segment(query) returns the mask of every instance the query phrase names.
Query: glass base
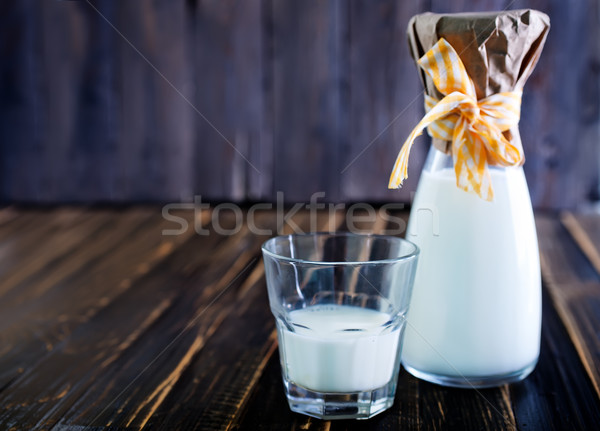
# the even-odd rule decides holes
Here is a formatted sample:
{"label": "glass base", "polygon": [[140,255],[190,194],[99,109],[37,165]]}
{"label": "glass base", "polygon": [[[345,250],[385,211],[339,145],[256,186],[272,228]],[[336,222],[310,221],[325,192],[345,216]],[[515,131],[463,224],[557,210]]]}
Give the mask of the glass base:
{"label": "glass base", "polygon": [[396,387],[396,381],[392,380],[387,385],[371,391],[347,393],[326,393],[309,390],[288,381],[284,378],[285,391],[291,411],[326,420],[339,419],[368,419],[384,411],[393,405]]}
{"label": "glass base", "polygon": [[537,363],[537,359],[523,368],[513,372],[502,374],[482,376],[465,376],[445,375],[437,374],[421,371],[403,363],[403,367],[412,375],[423,380],[440,385],[461,388],[486,388],[499,386],[520,381],[526,378],[533,370]]}

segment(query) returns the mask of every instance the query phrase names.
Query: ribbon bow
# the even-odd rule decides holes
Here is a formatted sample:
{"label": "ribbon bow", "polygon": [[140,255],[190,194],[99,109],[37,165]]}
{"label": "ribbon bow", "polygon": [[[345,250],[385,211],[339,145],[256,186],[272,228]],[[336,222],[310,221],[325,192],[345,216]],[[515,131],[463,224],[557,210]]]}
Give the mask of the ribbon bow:
{"label": "ribbon bow", "polygon": [[522,150],[511,144],[502,133],[517,125],[520,118],[521,90],[494,94],[478,101],[476,97],[475,87],[457,53],[445,39],[441,38],[417,63],[432,79],[437,89],[445,96],[441,101],[425,94],[426,114],[413,130],[403,145],[396,160],[389,182],[389,188],[399,188],[407,175],[409,153],[415,139],[427,126],[430,136],[452,142],[451,149],[454,165],[457,187],[469,192],[474,192],[481,198],[488,201],[493,200],[493,192],[488,165],[515,166],[522,164],[524,159]]}

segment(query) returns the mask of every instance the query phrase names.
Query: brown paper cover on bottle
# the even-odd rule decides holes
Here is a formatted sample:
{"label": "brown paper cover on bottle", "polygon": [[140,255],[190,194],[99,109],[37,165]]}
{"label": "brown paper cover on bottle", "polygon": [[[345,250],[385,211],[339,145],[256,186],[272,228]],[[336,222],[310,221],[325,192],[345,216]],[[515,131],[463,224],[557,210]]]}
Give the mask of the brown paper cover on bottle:
{"label": "brown paper cover on bottle", "polygon": [[[543,48],[550,25],[549,17],[542,12],[527,9],[497,12],[444,14],[425,13],[412,17],[408,26],[408,36],[411,54],[416,61],[435,45],[440,38],[446,39],[456,51],[464,64],[468,74],[475,86],[478,100],[495,93],[506,92],[521,89],[535,67]],[[431,78],[419,68],[420,75],[427,94],[439,100],[443,97],[436,89]],[[520,137],[517,126],[504,133],[512,144],[521,147]],[[433,139],[433,146],[446,153],[450,152],[450,142]]]}

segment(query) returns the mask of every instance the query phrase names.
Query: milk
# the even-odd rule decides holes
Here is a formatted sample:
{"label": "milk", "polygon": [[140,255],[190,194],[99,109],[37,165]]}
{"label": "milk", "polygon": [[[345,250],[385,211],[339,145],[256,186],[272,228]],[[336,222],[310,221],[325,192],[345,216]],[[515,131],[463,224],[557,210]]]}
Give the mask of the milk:
{"label": "milk", "polygon": [[408,318],[408,323],[402,355],[403,365],[420,373],[449,376],[481,377],[511,373],[535,364],[539,353],[541,312],[540,272],[536,233],[529,195],[523,170],[519,168],[492,169],[491,175],[495,198],[492,203],[457,188],[454,171],[447,168],[432,172],[423,171],[415,197],[407,231],[407,239],[419,245],[421,252]]}
{"label": "milk", "polygon": [[382,312],[350,306],[330,305],[318,305],[293,311],[289,315],[289,322],[293,328],[293,333],[280,323],[278,332],[282,365],[288,380],[307,389],[320,392],[348,392],[369,391],[386,385],[392,377],[396,366],[401,326],[392,324],[390,315]]}

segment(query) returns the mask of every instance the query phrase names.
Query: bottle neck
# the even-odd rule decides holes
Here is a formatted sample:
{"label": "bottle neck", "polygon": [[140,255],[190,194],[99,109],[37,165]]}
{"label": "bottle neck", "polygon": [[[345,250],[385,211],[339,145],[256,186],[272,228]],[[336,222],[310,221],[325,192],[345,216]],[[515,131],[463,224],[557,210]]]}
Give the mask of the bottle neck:
{"label": "bottle neck", "polygon": [[[436,172],[446,169],[454,169],[454,164],[453,159],[451,154],[447,154],[439,150],[435,146],[431,145],[422,171],[431,172],[429,173]],[[488,169],[491,171],[504,171],[507,169],[516,169],[514,168],[508,168],[500,166],[496,166],[488,165]],[[521,168],[520,166],[516,168]]]}
{"label": "bottle neck", "polygon": [[429,172],[436,172],[445,169],[453,169],[453,160],[451,155],[443,153],[432,145],[431,144],[424,166],[423,170]]}

